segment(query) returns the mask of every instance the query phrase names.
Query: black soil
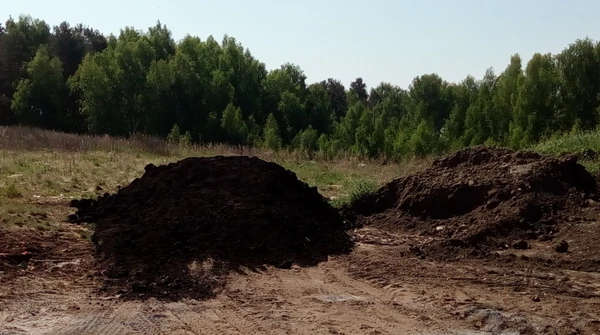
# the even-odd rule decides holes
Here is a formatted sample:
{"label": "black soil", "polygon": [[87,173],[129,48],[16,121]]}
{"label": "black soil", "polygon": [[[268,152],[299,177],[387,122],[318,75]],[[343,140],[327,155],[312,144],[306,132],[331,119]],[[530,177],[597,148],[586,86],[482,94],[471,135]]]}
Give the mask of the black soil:
{"label": "black soil", "polygon": [[71,205],[79,209],[70,221],[95,223],[94,240],[101,265],[109,279],[107,289],[120,289],[127,297],[155,297],[171,299],[187,296],[195,298],[208,297],[217,291],[228,271],[245,267],[252,269],[266,265],[285,267],[311,265],[327,259],[328,255],[349,252],[352,246],[340,216],[315,189],[298,180],[295,174],[274,163],[242,156],[189,158],[164,166],[147,165],[144,175],[112,195],[107,194],[95,200],[74,200]]}
{"label": "black soil", "polygon": [[343,209],[344,215],[357,225],[372,225],[383,229],[423,236],[422,242],[410,249],[416,253],[437,258],[450,259],[458,257],[484,255],[489,251],[505,248],[526,248],[528,240],[555,232],[557,223],[574,214],[596,196],[597,191],[595,178],[577,162],[577,156],[567,155],[558,158],[546,157],[529,151],[515,151],[492,147],[476,147],[457,152],[434,162],[431,167],[419,173],[394,180],[372,194],[366,195]]}

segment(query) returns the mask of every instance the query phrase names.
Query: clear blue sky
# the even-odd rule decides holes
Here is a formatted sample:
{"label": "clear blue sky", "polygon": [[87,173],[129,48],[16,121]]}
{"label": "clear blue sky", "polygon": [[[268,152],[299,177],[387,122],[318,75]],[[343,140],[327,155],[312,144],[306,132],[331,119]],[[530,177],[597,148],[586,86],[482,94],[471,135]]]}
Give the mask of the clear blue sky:
{"label": "clear blue sky", "polygon": [[171,30],[175,39],[179,39],[188,33],[205,39],[212,34],[219,42],[224,34],[235,37],[271,70],[286,62],[296,63],[305,71],[309,83],[332,77],[341,80],[346,86],[355,78],[361,76],[370,88],[384,81],[406,88],[414,77],[426,73],[437,73],[447,81],[460,81],[469,73],[480,79],[490,65],[499,73],[506,67],[512,54],[519,53],[526,63],[535,52],[559,52],[578,38],[600,39],[600,27],[598,20],[600,0],[389,0],[307,0],[299,1],[277,0],[145,0],[102,0],[89,2],[78,0],[20,0],[2,2],[0,13],[6,18],[24,13],[44,20],[52,26],[66,20],[72,24],[81,22],[105,33],[118,33],[125,25],[145,30],[159,20]]}

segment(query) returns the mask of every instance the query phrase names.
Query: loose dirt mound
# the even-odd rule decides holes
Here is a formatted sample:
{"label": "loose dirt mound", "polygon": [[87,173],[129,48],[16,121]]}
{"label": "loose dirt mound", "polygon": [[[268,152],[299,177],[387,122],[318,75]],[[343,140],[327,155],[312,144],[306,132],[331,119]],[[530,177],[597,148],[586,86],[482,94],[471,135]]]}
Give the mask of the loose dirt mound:
{"label": "loose dirt mound", "polygon": [[442,258],[456,257],[457,253],[477,255],[494,249],[510,247],[527,248],[525,240],[547,235],[555,231],[557,222],[569,215],[574,215],[581,206],[585,206],[591,197],[596,197],[596,180],[578,163],[576,156],[564,156],[560,158],[544,157],[532,152],[515,152],[510,150],[490,147],[476,147],[461,151],[434,162],[431,167],[420,173],[395,180],[373,193],[362,197],[342,210],[346,216],[357,224],[371,225],[389,230],[416,233],[423,236],[422,243],[413,247],[412,251]]}
{"label": "loose dirt mound", "polygon": [[143,176],[112,195],[107,194],[97,200],[78,200],[71,204],[79,209],[70,219],[74,222],[95,222],[95,233],[93,237],[103,261],[101,265],[109,269],[107,274],[115,280],[118,287],[126,286],[126,292],[165,298],[175,298],[181,295],[203,297],[211,294],[228,270],[245,266],[251,268],[267,264],[284,267],[314,264],[325,259],[331,254],[347,252],[352,247],[340,216],[317,191],[297,179],[295,174],[276,164],[253,158],[236,156],[232,157],[191,158],[163,166],[148,165]]}

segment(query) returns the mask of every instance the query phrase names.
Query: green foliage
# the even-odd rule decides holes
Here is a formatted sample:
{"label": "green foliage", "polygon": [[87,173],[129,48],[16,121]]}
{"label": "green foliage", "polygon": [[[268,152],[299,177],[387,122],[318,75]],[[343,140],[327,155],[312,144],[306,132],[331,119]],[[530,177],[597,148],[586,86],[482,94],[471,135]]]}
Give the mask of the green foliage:
{"label": "green foliage", "polygon": [[187,147],[191,145],[192,141],[192,137],[190,132],[188,131],[182,134],[181,133],[179,126],[175,124],[167,136],[167,140],[169,143],[178,145],[183,147]]}
{"label": "green foliage", "polygon": [[562,134],[558,134],[552,138],[534,145],[530,147],[530,149],[543,154],[554,155],[559,155],[568,152],[578,152],[589,149],[596,150],[600,147],[600,129],[592,131],[581,131],[567,132]]}
{"label": "green foliage", "polygon": [[247,125],[247,136],[246,143],[252,146],[258,146],[260,145],[261,137],[261,128],[256,121],[256,119],[252,115],[248,118]]}
{"label": "green foliage", "polygon": [[295,137],[293,141],[293,147],[298,150],[302,152],[306,152],[310,153],[318,151],[319,147],[319,133],[310,125],[308,128],[300,131]]}
{"label": "green foliage", "polygon": [[168,142],[171,143],[179,143],[179,142],[181,138],[181,133],[178,125],[176,123],[172,128],[167,137]]}
{"label": "green foliage", "polygon": [[264,141],[263,139],[264,146],[272,150],[276,151],[280,150],[282,146],[282,142],[279,131],[278,125],[273,114],[269,114],[265,125],[264,132]]}
{"label": "green foliage", "polygon": [[354,202],[370,194],[375,191],[378,187],[377,183],[370,181],[363,180],[363,181],[358,182],[353,188],[350,193],[349,197],[350,203]]}
{"label": "green foliage", "polygon": [[[557,134],[546,140],[529,147],[528,149],[547,155],[561,155],[565,153],[580,153],[586,150],[592,150],[597,151],[600,146],[600,128],[589,131],[583,131],[575,130],[558,134]],[[596,173],[600,172],[600,161],[599,157],[584,158],[580,162],[592,173]]]}
{"label": "green foliage", "polygon": [[518,97],[515,105],[510,136],[510,145],[515,148],[520,148],[539,141],[544,135],[548,135],[559,129],[553,129],[553,125],[556,125],[557,95],[559,88],[558,74],[554,60],[549,54],[544,55],[538,54],[534,55],[532,59],[528,64],[519,88]]}
{"label": "green foliage", "polygon": [[62,70],[62,64],[58,58],[51,58],[46,47],[42,45],[39,48],[34,58],[27,64],[26,69],[27,76],[19,81],[12,101],[11,108],[24,125],[33,126],[56,130],[63,130],[67,121],[64,112],[63,100],[66,93]]}
{"label": "green foliage", "polygon": [[558,54],[535,54],[523,70],[522,58],[515,53],[502,73],[497,74],[490,68],[480,80],[470,76],[458,83],[449,83],[434,73],[417,76],[406,90],[385,82],[369,88],[360,76],[347,87],[333,78],[310,84],[301,66],[287,62],[270,71],[233,37],[224,35],[220,42],[210,35],[205,40],[189,35],[178,41],[174,40],[169,29],[160,22],[144,31],[128,27],[107,38],[97,31],[81,25],[70,26],[66,21],[52,28],[43,21],[23,15],[16,20],[9,18],[0,31],[0,124],[19,124],[66,131],[125,136],[140,133],[163,137],[176,144],[209,143],[262,146],[277,150],[293,148],[310,154],[316,151],[328,158],[349,154],[369,158],[381,157],[398,160],[423,156],[480,144],[495,144],[524,148],[557,134],[595,129],[600,122],[600,44],[587,38],[577,40]]}
{"label": "green foliage", "polygon": [[242,118],[242,113],[240,108],[236,108],[233,104],[229,103],[223,113],[221,121],[221,127],[223,130],[228,142],[232,144],[239,145],[245,144],[245,143],[248,138],[248,128],[245,121]]}
{"label": "green foliage", "polygon": [[11,183],[6,187],[5,192],[6,197],[11,199],[24,197],[23,196],[23,195],[18,189],[14,183]]}
{"label": "green foliage", "polygon": [[422,157],[429,154],[438,152],[438,140],[433,121],[421,120],[421,121],[411,136],[409,140],[409,149],[413,156],[418,157]]}

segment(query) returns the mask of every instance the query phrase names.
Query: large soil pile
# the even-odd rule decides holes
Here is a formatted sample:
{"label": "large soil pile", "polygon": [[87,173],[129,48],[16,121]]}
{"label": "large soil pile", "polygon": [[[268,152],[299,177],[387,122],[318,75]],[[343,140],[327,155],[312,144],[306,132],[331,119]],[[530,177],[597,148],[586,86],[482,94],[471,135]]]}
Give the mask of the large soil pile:
{"label": "large soil pile", "polygon": [[447,157],[435,161],[430,168],[411,176],[396,179],[372,194],[366,195],[343,209],[346,216],[358,225],[369,225],[397,232],[406,232],[422,236],[421,243],[412,247],[412,251],[434,257],[450,259],[465,255],[482,255],[490,251],[509,247],[527,248],[527,240],[547,236],[555,231],[557,222],[577,213],[580,208],[590,203],[596,192],[596,181],[578,162],[576,156],[568,155],[558,158],[544,157],[536,153],[524,151],[516,152],[506,149],[487,147],[476,147],[457,152]]}
{"label": "large soil pile", "polygon": [[326,259],[328,255],[350,251],[351,246],[340,216],[315,189],[298,180],[295,174],[278,165],[255,158],[237,156],[232,157],[190,158],[164,166],[148,165],[143,176],[112,195],[106,195],[96,200],[77,200],[71,204],[79,209],[70,219],[74,222],[95,222],[95,233],[93,237],[102,260],[101,265],[108,269],[107,275],[120,287],[125,287],[125,292],[157,297],[172,298],[182,295],[197,297],[209,296],[222,281],[220,276],[241,266],[252,268],[267,264],[289,268],[292,264],[309,265]]}

